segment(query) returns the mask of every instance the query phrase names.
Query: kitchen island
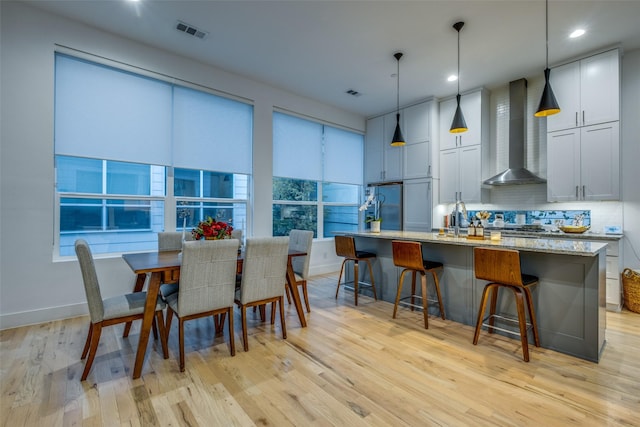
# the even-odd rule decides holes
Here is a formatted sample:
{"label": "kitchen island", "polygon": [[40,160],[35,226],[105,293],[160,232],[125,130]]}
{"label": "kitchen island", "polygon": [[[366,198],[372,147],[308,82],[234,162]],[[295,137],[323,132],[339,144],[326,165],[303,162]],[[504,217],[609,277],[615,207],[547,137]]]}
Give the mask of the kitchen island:
{"label": "kitchen island", "polygon": [[[597,363],[605,342],[605,329],[606,243],[589,241],[546,238],[504,237],[500,240],[470,240],[464,237],[448,237],[426,232],[383,231],[379,233],[363,232],[336,233],[355,237],[358,250],[372,251],[377,254],[374,272],[378,296],[387,302],[394,302],[401,269],[393,265],[391,240],[407,240],[422,242],[424,257],[429,260],[443,262],[444,268],[439,277],[447,319],[474,327],[485,281],[475,279],[473,263],[473,246],[485,246],[520,250],[522,271],[539,277],[539,283],[532,291],[537,317],[541,346]],[[512,298],[500,298],[498,311],[515,316],[515,304]],[[438,315],[437,307],[430,305],[430,314]],[[406,282],[403,288],[403,296],[410,291]],[[430,295],[434,295],[430,278]]]}

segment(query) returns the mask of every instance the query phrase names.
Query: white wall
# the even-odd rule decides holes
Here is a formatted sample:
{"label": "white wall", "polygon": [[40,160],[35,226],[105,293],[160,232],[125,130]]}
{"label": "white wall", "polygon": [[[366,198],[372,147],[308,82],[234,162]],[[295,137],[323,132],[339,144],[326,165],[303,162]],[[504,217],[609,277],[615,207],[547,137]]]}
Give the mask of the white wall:
{"label": "white wall", "polygon": [[[52,249],[54,193],[53,182],[53,88],[55,44],[61,45],[182,79],[251,100],[254,104],[254,180],[253,203],[255,212],[271,212],[272,134],[271,114],[274,106],[301,113],[327,122],[359,131],[365,131],[364,117],[344,111],[159,50],[155,49],[57,17],[17,2],[1,1],[0,6],[1,104],[0,127],[0,329],[86,313],[85,297],[78,265],[76,261],[54,262]],[[97,259],[96,265],[105,297],[130,291],[134,280],[133,274],[120,257]],[[336,271],[339,267],[332,240],[315,241],[312,253],[312,273]],[[260,236],[271,235],[271,215],[255,215],[249,235]]]}

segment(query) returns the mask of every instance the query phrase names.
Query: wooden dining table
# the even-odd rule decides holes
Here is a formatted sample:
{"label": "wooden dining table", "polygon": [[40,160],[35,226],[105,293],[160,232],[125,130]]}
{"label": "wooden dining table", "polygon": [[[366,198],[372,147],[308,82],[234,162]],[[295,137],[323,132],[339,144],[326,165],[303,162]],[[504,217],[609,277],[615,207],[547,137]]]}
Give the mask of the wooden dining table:
{"label": "wooden dining table", "polygon": [[[148,274],[151,275],[148,285],[147,294],[134,367],[132,376],[134,380],[141,376],[142,369],[150,332],[151,331],[159,289],[161,283],[174,282],[178,279],[181,265],[181,251],[164,251],[162,252],[150,252],[123,254],[122,257],[137,276],[133,291],[138,292],[142,291]],[[307,256],[307,252],[289,250],[286,274],[286,284],[290,292],[302,327],[306,327],[307,325],[292,265],[292,257]],[[238,257],[238,273],[241,272],[244,259],[242,252]],[[129,322],[125,327],[125,337],[128,333],[131,325]]]}

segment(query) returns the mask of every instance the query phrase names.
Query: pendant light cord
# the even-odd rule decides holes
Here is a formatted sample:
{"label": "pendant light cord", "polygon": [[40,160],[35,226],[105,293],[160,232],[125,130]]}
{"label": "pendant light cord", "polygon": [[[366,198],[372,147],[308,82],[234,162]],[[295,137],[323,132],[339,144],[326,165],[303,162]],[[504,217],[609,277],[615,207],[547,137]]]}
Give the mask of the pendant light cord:
{"label": "pendant light cord", "polygon": [[546,68],[549,68],[548,63],[549,65],[548,56],[548,8],[548,0],[546,0],[545,5],[545,10],[546,18],[545,16],[546,28],[546,32],[545,36],[546,40]]}
{"label": "pendant light cord", "polygon": [[399,81],[400,77],[399,72],[399,61],[401,57],[401,54],[400,56],[396,56],[397,60],[397,108],[396,113],[399,114]]}
{"label": "pendant light cord", "polygon": [[459,83],[460,79],[459,73],[460,67],[460,29],[457,29],[458,36],[457,45],[457,92],[459,95],[460,91],[460,87]]}

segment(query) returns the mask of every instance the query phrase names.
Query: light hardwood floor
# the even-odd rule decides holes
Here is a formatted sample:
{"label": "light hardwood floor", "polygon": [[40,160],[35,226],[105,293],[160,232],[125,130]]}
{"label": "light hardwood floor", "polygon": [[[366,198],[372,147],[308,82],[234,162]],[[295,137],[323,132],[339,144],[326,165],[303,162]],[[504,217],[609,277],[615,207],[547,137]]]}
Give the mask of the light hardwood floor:
{"label": "light hardwood floor", "polygon": [[[472,346],[473,328],[431,316],[428,330],[423,329],[422,313],[400,308],[398,319],[391,319],[393,305],[361,296],[359,306],[354,308],[352,292],[342,290],[337,302],[334,297],[337,274],[314,277],[309,284],[311,308],[306,329],[299,328],[294,307],[287,306],[288,339],[282,341],[279,327],[260,323],[256,316],[249,323],[250,352],[242,352],[241,335],[236,327],[237,355],[231,358],[226,338],[214,335],[212,318],[186,322],[186,373],[179,373],[177,357],[177,325],[172,325],[169,360],[162,359],[158,341],[150,345],[141,379],[132,380],[130,375],[138,337],[135,325],[129,338],[122,339],[122,325],[106,328],[88,381],[79,382],[83,364],[79,359],[89,321],[84,317],[0,331],[1,381],[0,419],[3,426],[98,426],[102,425],[161,426],[327,426],[530,425],[543,426],[640,425],[640,315],[628,311],[607,314],[607,344],[599,365],[551,351],[530,347],[531,362],[522,362],[519,340],[482,333],[478,346]],[[236,326],[241,324],[236,310]]]}

